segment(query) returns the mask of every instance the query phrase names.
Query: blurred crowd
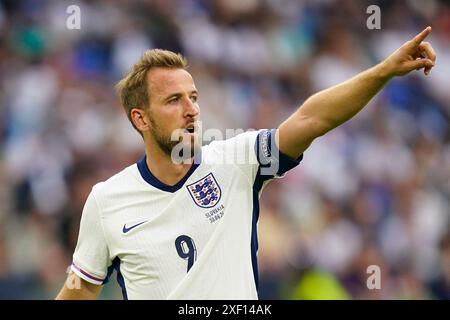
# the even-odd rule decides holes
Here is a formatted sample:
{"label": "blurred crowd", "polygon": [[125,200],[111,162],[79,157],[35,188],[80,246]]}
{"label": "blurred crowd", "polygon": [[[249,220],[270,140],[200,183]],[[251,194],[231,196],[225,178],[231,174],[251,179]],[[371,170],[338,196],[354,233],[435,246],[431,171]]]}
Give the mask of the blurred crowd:
{"label": "blurred crowd", "polygon": [[[275,128],[313,93],[338,83],[379,62],[427,25],[434,27],[430,40],[438,55],[436,66],[427,78],[420,71],[394,80],[354,119],[315,141],[307,151],[300,166],[268,186],[263,193],[259,227],[260,299],[450,299],[450,5],[444,1],[262,0],[149,0],[145,1],[105,0],[87,1],[1,0],[0,8],[0,299],[52,299],[62,286],[76,244],[80,217],[85,200],[93,185],[141,158],[144,152],[141,139],[129,123],[114,90],[114,85],[147,48],[163,48],[186,54],[198,89],[204,128]],[[381,9],[381,30],[368,30],[366,7],[376,3]],[[66,28],[67,7],[74,4],[81,8],[81,29]],[[378,266],[381,273],[381,289],[368,289],[368,266]],[[111,281],[104,288],[101,299],[121,298],[116,282]]]}

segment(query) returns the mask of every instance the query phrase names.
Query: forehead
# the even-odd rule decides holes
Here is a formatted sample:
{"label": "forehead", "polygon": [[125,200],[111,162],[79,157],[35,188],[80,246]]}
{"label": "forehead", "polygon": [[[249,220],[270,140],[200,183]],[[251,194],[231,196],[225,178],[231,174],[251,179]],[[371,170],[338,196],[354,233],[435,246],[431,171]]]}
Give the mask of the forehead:
{"label": "forehead", "polygon": [[181,69],[156,68],[149,71],[147,75],[147,81],[151,95],[154,95],[162,97],[172,94],[177,93],[189,92],[196,89],[192,76],[185,69]]}

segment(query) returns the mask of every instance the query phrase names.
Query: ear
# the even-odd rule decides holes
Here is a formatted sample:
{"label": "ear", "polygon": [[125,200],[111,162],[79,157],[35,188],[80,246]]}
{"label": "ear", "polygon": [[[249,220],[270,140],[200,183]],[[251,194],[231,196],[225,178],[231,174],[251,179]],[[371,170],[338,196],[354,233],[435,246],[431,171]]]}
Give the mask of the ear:
{"label": "ear", "polygon": [[149,130],[150,122],[146,111],[140,108],[132,108],[130,113],[130,117],[132,122],[137,129],[142,133]]}

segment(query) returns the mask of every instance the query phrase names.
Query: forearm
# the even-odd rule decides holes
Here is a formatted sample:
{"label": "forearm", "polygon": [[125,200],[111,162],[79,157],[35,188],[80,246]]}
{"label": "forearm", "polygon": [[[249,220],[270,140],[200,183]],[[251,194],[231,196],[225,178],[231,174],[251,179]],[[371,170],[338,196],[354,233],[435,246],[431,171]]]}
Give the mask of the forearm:
{"label": "forearm", "polygon": [[97,298],[101,292],[102,286],[89,283],[82,279],[72,272],[71,272],[65,282],[64,285],[58,294],[55,300],[93,300]]}
{"label": "forearm", "polygon": [[385,67],[385,63],[381,63],[340,84],[319,92],[307,99],[299,109],[280,125],[276,139],[280,150],[285,154],[293,158],[297,158],[303,151],[307,149],[314,139],[321,136],[350,119],[362,109],[386,84],[393,76]]}
{"label": "forearm", "polygon": [[97,297],[97,295],[88,291],[84,290],[70,289],[66,287],[63,287],[55,299],[58,300],[95,300]]}
{"label": "forearm", "polygon": [[305,101],[303,105],[292,115],[301,119],[312,119],[316,125],[311,127],[315,132],[310,132],[314,137],[318,137],[335,128],[350,119],[366,106],[371,99],[383,88],[392,77],[385,69],[383,64],[381,63],[340,84],[319,92],[315,94]]}

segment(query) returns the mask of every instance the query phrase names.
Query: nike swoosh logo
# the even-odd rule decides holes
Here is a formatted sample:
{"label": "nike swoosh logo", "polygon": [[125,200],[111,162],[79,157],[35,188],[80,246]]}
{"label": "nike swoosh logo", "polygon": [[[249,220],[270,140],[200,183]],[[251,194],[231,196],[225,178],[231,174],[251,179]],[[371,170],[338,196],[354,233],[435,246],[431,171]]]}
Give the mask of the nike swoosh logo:
{"label": "nike swoosh logo", "polygon": [[127,233],[138,226],[148,221],[144,221],[139,223],[138,223],[132,226],[127,228],[126,225],[125,223],[122,230],[122,231],[125,235]]}

